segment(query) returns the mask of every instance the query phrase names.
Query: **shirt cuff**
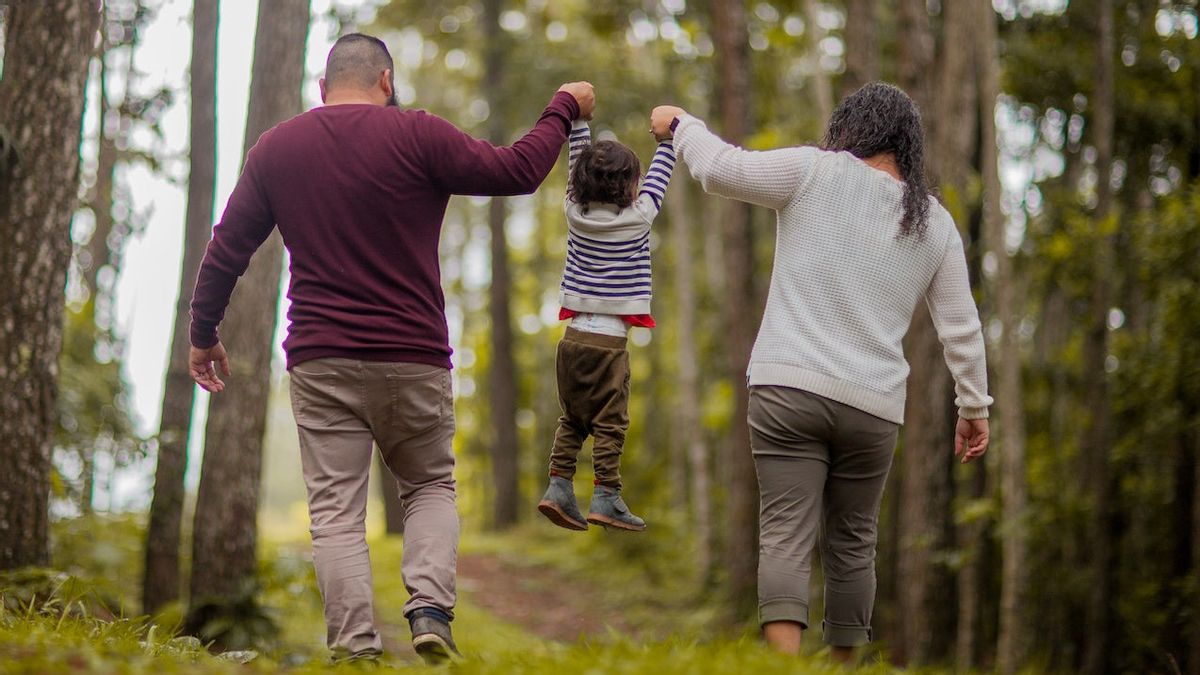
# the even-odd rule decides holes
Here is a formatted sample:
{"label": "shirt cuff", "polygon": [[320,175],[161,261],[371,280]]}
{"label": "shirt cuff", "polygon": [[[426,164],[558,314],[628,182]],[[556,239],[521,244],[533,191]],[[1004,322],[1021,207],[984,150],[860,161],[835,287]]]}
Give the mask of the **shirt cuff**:
{"label": "shirt cuff", "polygon": [[986,419],[989,417],[989,408],[985,406],[986,407],[959,407],[958,412],[959,416],[963,419],[969,420]]}

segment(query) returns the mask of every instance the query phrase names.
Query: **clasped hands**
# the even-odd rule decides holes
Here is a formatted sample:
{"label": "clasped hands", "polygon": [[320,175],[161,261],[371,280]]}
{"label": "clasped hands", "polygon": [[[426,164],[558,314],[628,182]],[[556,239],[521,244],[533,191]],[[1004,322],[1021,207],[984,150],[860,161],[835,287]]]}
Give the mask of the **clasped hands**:
{"label": "clasped hands", "polygon": [[[682,108],[670,105],[661,105],[654,108],[651,113],[651,127],[650,131],[659,142],[672,137],[671,125],[674,119],[687,113]],[[585,81],[564,83],[557,91],[568,93],[575,98],[580,108],[579,119],[588,120],[592,119],[595,107],[595,97],[593,84]]]}

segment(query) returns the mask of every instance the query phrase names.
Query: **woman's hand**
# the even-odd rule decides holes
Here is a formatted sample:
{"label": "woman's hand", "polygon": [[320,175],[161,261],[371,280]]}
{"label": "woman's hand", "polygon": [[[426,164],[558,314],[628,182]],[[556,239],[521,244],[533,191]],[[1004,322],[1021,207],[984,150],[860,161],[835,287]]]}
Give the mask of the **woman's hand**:
{"label": "woman's hand", "polygon": [[687,113],[683,109],[676,106],[663,105],[653,109],[651,113],[651,132],[659,142],[673,137],[673,132],[670,128],[673,120]]}
{"label": "woman's hand", "polygon": [[972,460],[983,456],[987,449],[989,441],[989,426],[987,418],[969,420],[959,417],[955,432],[955,456],[961,458],[961,463],[966,463]]}

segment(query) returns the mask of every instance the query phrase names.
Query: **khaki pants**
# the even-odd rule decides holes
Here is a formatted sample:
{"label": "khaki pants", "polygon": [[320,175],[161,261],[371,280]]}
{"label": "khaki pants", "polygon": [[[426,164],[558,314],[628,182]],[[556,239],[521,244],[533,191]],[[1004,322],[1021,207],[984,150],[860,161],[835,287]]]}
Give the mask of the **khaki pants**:
{"label": "khaki pants", "polygon": [[878,511],[900,426],[849,406],[799,389],[773,386],[753,386],[750,391],[749,416],[752,449],[761,493],[759,587],[760,622],[794,621],[807,628],[809,620],[810,553],[820,530],[825,584],[824,640],[833,646],[856,646],[871,641],[870,624],[877,586],[874,566]]}
{"label": "khaki pants", "polygon": [[410,596],[404,612],[434,606],[450,613],[455,605],[455,577],[459,522],[457,514],[452,441],[455,428],[450,375],[446,368],[412,363],[384,363],[332,358],[306,361],[291,369],[291,399],[299,434],[304,479],[307,487],[315,570],[324,602],[328,646],[339,654],[361,654],[382,651],[373,616],[373,586],[364,526],[373,443],[378,445],[384,462],[399,485],[405,508],[404,546],[401,573]]}
{"label": "khaki pants", "polygon": [[550,473],[570,479],[574,476],[577,456],[588,435],[595,437],[592,453],[596,483],[620,489],[620,458],[629,424],[628,407],[630,384],[629,354],[626,350],[626,338],[586,332],[568,328],[558,346],[556,364],[559,399],[562,410],[550,459]]}

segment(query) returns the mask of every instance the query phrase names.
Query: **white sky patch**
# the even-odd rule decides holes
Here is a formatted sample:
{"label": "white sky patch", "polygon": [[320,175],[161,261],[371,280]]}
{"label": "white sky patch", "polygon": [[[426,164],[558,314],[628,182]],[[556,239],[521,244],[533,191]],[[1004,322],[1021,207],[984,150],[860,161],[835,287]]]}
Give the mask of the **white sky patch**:
{"label": "white sky patch", "polygon": [[[142,75],[134,87],[142,92],[166,85],[176,91],[176,99],[163,118],[164,150],[172,156],[163,175],[134,165],[125,175],[137,210],[151,212],[144,231],[129,240],[116,293],[118,331],[125,339],[124,367],[136,430],[143,435],[153,435],[157,430],[180,272],[186,200],[187,158],[190,101],[188,83],[191,43],[191,1],[166,0],[144,31],[134,61]],[[257,0],[242,0],[220,4],[217,55],[217,172],[214,222],[219,220],[240,172],[257,16]],[[304,96],[306,109],[320,104],[316,80],[323,72],[325,56],[335,37],[336,23],[328,16],[331,0],[312,0],[312,22],[307,46]],[[108,502],[117,508],[139,508],[148,503],[154,465],[148,463],[117,474]],[[195,408],[188,480],[190,487],[196,487],[208,396],[200,395]],[[279,334],[275,341],[278,362],[283,363]],[[94,110],[96,90],[90,89],[89,110]],[[280,331],[284,330],[284,305],[280,305]],[[340,8],[353,5],[345,0],[337,0]]]}

